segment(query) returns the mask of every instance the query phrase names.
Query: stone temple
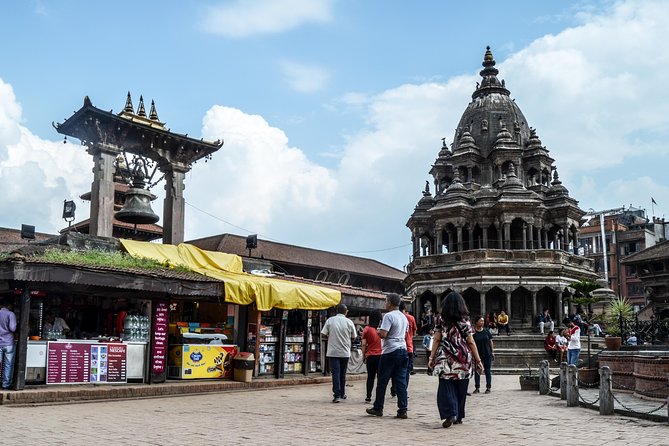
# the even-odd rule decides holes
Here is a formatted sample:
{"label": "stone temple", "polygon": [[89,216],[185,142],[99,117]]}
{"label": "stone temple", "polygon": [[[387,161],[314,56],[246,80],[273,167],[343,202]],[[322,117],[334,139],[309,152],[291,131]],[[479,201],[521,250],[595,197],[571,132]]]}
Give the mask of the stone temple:
{"label": "stone temple", "polygon": [[492,52],[488,46],[482,65],[481,78],[459,122],[450,149],[445,140],[429,172],[433,178],[433,196],[429,181],[407,224],[412,234],[413,254],[405,281],[409,295],[415,298],[416,315],[440,308],[442,299],[452,290],[464,295],[472,316],[503,310],[510,315],[512,329],[531,326],[534,316],[544,308],[549,308],[554,319],[563,318],[570,284],[581,279],[596,279],[591,260],[578,255],[579,222],[584,213],[559,179],[553,158],[510,95],[504,80],[499,79]]}

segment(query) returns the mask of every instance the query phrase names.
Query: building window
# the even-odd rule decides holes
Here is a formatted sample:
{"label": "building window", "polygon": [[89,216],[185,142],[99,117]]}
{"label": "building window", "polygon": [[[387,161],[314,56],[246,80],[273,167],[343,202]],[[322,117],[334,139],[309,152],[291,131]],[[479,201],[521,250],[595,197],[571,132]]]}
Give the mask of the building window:
{"label": "building window", "polygon": [[644,288],[642,284],[640,283],[631,283],[627,284],[627,293],[628,297],[635,296],[643,296],[644,294]]}
{"label": "building window", "polygon": [[659,272],[664,271],[664,264],[661,262],[656,262],[652,264],[652,268],[654,272]]}

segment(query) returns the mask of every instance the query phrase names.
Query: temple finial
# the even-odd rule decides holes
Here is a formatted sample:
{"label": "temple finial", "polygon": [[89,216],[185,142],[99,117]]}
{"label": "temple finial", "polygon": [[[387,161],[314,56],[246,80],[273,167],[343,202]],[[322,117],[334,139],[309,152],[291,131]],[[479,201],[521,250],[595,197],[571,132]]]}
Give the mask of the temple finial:
{"label": "temple finial", "polygon": [[145,107],[144,104],[143,98],[140,94],[139,107],[138,105],[137,115],[141,117],[146,117]]}
{"label": "temple finial", "polygon": [[149,119],[151,120],[158,121],[159,119],[156,111],[155,106],[154,100],[151,101],[151,106],[149,115]]}
{"label": "temple finial", "polygon": [[128,90],[126,102],[124,107],[123,111],[129,113],[134,113],[134,108],[132,103],[131,94]]}

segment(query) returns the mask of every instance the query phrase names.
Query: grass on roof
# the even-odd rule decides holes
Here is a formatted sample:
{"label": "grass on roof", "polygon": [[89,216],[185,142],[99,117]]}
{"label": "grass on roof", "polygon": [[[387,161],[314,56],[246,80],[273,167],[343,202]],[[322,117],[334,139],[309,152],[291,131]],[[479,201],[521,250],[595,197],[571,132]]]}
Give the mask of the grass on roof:
{"label": "grass on roof", "polygon": [[44,253],[32,256],[32,258],[58,263],[74,264],[96,266],[103,266],[117,268],[136,268],[154,270],[163,270],[167,268],[179,272],[186,272],[193,273],[194,271],[186,267],[177,265],[166,265],[149,258],[134,257],[122,252],[110,252],[98,250],[76,251],[66,251],[55,248],[45,250]]}

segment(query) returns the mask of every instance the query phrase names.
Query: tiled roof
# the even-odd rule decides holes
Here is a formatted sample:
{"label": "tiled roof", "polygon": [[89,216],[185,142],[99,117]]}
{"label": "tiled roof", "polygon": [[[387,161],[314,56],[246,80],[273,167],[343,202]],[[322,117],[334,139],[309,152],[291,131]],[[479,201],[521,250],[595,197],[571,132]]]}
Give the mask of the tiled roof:
{"label": "tiled roof", "polygon": [[[354,272],[358,274],[387,279],[402,280],[406,277],[406,273],[390,266],[374,260],[281,243],[258,239],[256,248],[251,252],[254,257],[261,257],[266,260],[297,265],[305,265],[332,270],[347,272]],[[246,237],[230,234],[223,234],[194,240],[188,242],[202,249],[236,254],[242,256],[248,256],[248,250],[246,246]]]}
{"label": "tiled roof", "polygon": [[0,228],[0,252],[10,252],[21,247],[45,240],[56,236],[55,235],[35,232],[35,239],[21,239],[21,232],[19,229],[5,228]]}
{"label": "tiled roof", "polygon": [[626,264],[631,263],[635,263],[643,261],[656,260],[664,259],[665,258],[669,258],[669,240],[665,240],[655,245],[633,254],[625,258],[622,262]]}

